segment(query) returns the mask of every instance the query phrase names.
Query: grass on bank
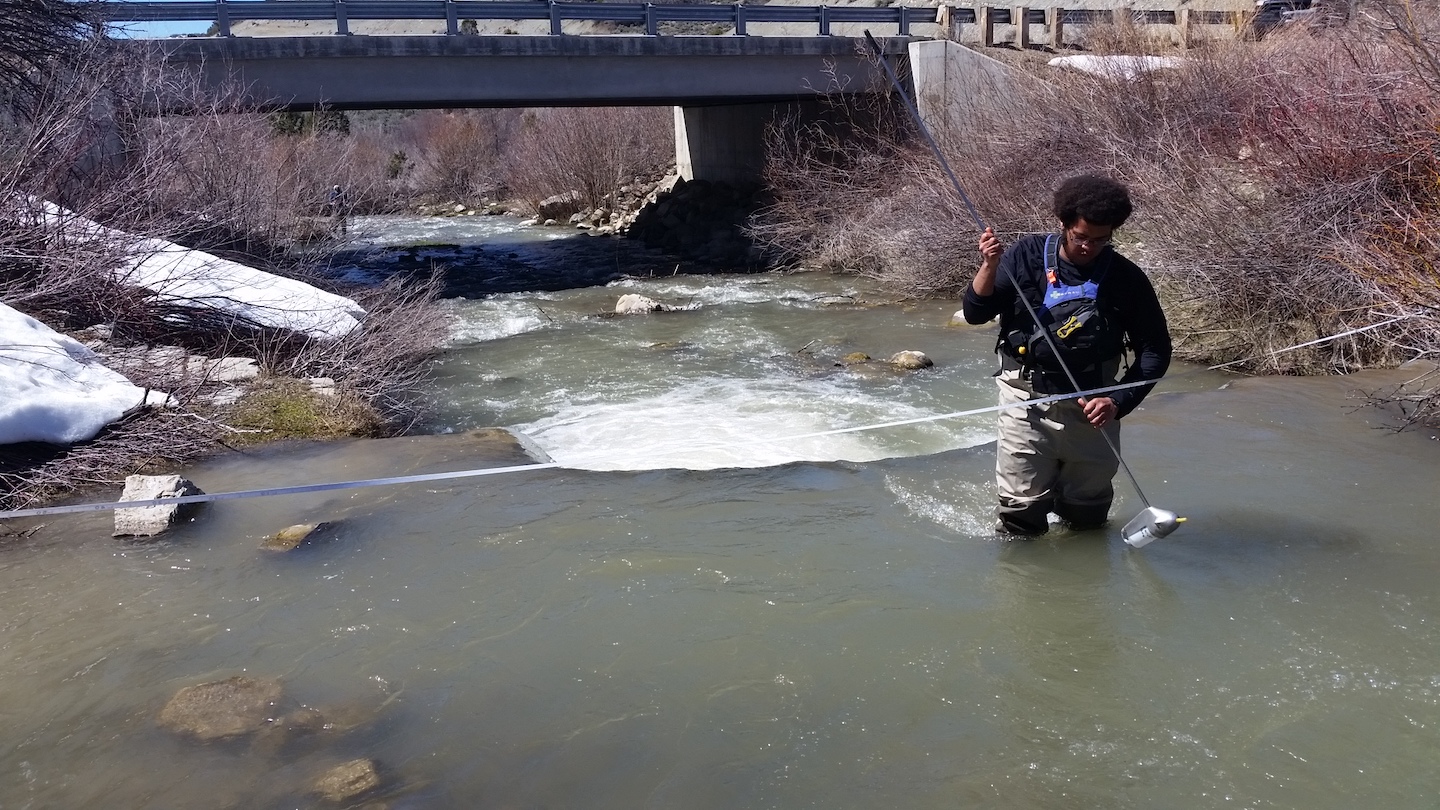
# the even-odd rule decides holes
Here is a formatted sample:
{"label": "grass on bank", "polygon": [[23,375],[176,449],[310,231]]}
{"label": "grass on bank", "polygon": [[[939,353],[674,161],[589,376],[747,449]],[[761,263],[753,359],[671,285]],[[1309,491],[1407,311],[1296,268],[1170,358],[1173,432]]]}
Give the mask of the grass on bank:
{"label": "grass on bank", "polygon": [[225,443],[235,448],[273,441],[291,439],[324,440],[343,438],[373,438],[385,435],[385,424],[372,407],[354,395],[342,392],[321,393],[309,381],[290,378],[266,378],[251,386],[237,402],[225,409],[225,423],[236,430]]}

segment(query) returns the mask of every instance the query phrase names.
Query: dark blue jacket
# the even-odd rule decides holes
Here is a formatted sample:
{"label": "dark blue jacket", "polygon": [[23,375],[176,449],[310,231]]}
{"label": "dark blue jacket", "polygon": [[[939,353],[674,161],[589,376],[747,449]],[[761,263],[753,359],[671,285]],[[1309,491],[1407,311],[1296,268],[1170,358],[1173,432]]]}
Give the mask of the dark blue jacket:
{"label": "dark blue jacket", "polygon": [[[1134,361],[1119,382],[1160,379],[1168,368],[1172,353],[1172,343],[1164,315],[1152,285],[1143,270],[1108,246],[1087,268],[1081,268],[1061,258],[1058,270],[1061,281],[1067,284],[1082,284],[1104,268],[1095,302],[1115,328],[1121,331],[1135,356]],[[1033,322],[1016,293],[1016,282],[1025,291],[1026,299],[1038,310],[1043,299],[1045,282],[1045,234],[1032,234],[1021,237],[1002,254],[993,293],[985,298],[976,294],[972,286],[967,286],[963,301],[963,312],[967,323],[980,324],[1000,316],[1000,334],[1004,335],[1015,329],[1031,330]],[[1117,419],[1134,410],[1152,389],[1152,385],[1126,389],[1108,394],[1117,406]]]}

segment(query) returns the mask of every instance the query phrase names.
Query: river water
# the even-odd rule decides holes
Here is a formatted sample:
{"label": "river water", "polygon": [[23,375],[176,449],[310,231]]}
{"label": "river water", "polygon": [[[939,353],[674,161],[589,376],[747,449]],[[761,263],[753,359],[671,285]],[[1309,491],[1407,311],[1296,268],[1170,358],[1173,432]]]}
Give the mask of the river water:
{"label": "river water", "polygon": [[[827,437],[814,432],[981,408],[994,403],[990,330],[946,327],[954,302],[899,305],[857,279],[819,274],[696,277],[608,240],[576,245],[504,220],[360,220],[371,245],[418,240],[485,243],[406,252],[404,259],[451,262],[456,330],[440,364],[428,439],[272,447],[184,471],[208,492],[427,471],[471,427],[510,426],[563,467],[469,480],[217,503],[155,543],[111,539],[108,514],[58,518],[0,548],[1,807],[264,808],[332,806],[305,792],[317,773],[356,756],[379,762],[389,808],[965,808],[1433,808],[1440,793],[1440,442],[1433,431],[1392,432],[1353,393],[1398,379],[1396,371],[1339,379],[1238,379],[1181,368],[1125,424],[1125,455],[1152,502],[1191,518],[1176,534],[1136,552],[1110,530],[1008,543],[992,535],[993,413]],[[359,728],[277,748],[245,741],[201,746],[157,728],[156,715],[178,688],[238,674],[281,679],[293,704],[361,707]],[[259,541],[288,524],[335,518],[342,527],[330,541],[286,556],[260,553]],[[937,366],[910,375],[834,363],[855,350],[882,358],[902,349],[923,349]],[[646,317],[602,317],[628,291],[679,307]],[[357,261],[351,273],[385,273],[394,252]],[[1117,524],[1142,507],[1121,479]],[[529,261],[549,291],[514,291]],[[595,255],[645,276],[620,280]],[[564,288],[568,261],[577,279],[609,285]]]}

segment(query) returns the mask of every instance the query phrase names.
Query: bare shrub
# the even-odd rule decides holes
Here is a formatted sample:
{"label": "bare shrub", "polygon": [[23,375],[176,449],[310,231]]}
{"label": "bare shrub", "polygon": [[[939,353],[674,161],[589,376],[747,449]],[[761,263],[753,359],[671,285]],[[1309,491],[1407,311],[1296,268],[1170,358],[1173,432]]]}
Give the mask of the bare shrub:
{"label": "bare shrub", "polygon": [[537,209],[541,199],[575,190],[584,206],[600,207],[604,199],[634,175],[651,172],[670,163],[674,154],[673,114],[669,108],[637,107],[539,109],[527,111],[506,155],[508,185],[521,198]]}
{"label": "bare shrub", "polygon": [[[1049,195],[1057,179],[1084,171],[1105,171],[1131,184],[1137,215],[1121,234],[1121,248],[1151,268],[1165,298],[1181,357],[1207,362],[1244,360],[1240,368],[1266,372],[1346,371],[1440,352],[1437,315],[1440,311],[1440,241],[1440,107],[1434,46],[1440,5],[1432,0],[1380,0],[1368,19],[1342,29],[1277,31],[1262,42],[1215,42],[1186,53],[1183,66],[1132,75],[1053,72],[1043,84],[1017,81],[1010,88],[1024,103],[969,108],[962,127],[938,126],[936,134],[985,218],[1003,232],[1050,230]],[[792,206],[772,209],[766,228],[832,264],[857,268],[913,294],[958,293],[974,265],[973,226],[958,220],[930,155],[909,145],[897,127],[879,148],[859,140],[839,149],[843,157],[815,162],[791,143],[771,146],[801,178],[776,172],[777,196]],[[1100,54],[1175,55],[1123,26],[1093,31],[1089,42]],[[1302,352],[1274,351],[1398,317],[1404,320]],[[936,232],[942,223],[967,232],[958,242],[906,241],[914,233]],[[857,166],[856,179],[888,202],[829,186]],[[895,212],[920,212],[934,222],[918,226]],[[952,249],[958,270],[931,256]],[[863,235],[843,235],[834,220],[844,220]],[[907,244],[914,253],[882,250],[888,243]],[[1435,417],[1433,402],[1409,411]]]}
{"label": "bare shrub", "polygon": [[435,273],[423,278],[393,277],[380,286],[346,290],[367,312],[362,328],[337,340],[271,340],[255,346],[263,366],[282,376],[334,378],[339,388],[371,405],[390,433],[408,427],[423,409],[418,397],[427,378],[426,360],[434,356],[448,335],[450,319],[439,310],[435,302],[443,288],[443,275]]}
{"label": "bare shrub", "polygon": [[783,264],[806,263],[833,270],[847,270],[886,281],[903,294],[913,296],[937,295],[962,283],[961,270],[946,247],[957,248],[956,238],[964,234],[968,216],[933,166],[907,136],[909,122],[891,105],[884,101],[868,105],[846,104],[826,105],[815,114],[792,114],[775,121],[767,128],[765,179],[771,190],[771,202],[758,213],[748,230],[753,240]]}
{"label": "bare shrub", "polygon": [[83,492],[122,483],[126,473],[167,472],[219,447],[217,437],[221,432],[215,424],[187,412],[143,408],[109,426],[90,442],[68,447],[32,443],[0,446],[0,510],[29,508],[66,493]]}
{"label": "bare shrub", "polygon": [[[154,66],[117,63],[98,48],[84,70],[54,71],[36,91],[35,103],[0,129],[0,221],[0,298],[60,330],[109,324],[113,342],[103,350],[117,357],[171,344],[172,368],[138,362],[132,382],[169,391],[180,406],[162,412],[136,411],[91,442],[64,448],[33,445],[0,448],[0,503],[12,508],[91,484],[113,484],[153,464],[179,464],[222,446],[239,431],[207,397],[218,387],[202,373],[188,375],[189,353],[259,357],[268,374],[333,378],[340,397],[326,410],[365,434],[403,430],[417,414],[425,364],[447,331],[447,319],[434,303],[440,280],[347,290],[320,274],[311,256],[293,254],[285,241],[318,205],[324,184],[346,177],[352,190],[386,200],[388,151],[374,140],[323,133],[277,137],[265,116],[239,109],[223,96],[190,95],[187,116],[150,117],[146,101],[176,88],[157,88]],[[349,337],[324,342],[259,327],[236,316],[184,307],[122,284],[115,271],[146,248],[143,237],[163,237],[241,257],[247,263],[351,296],[369,310],[370,317]],[[45,200],[61,201],[78,216],[66,224]]]}
{"label": "bare shrub", "polygon": [[416,145],[411,151],[418,155],[414,172],[410,180],[413,188],[423,196],[441,200],[468,200],[478,196],[483,189],[492,188],[498,183],[500,172],[499,159],[506,128],[502,121],[488,111],[457,111],[420,116],[412,125],[409,137]]}
{"label": "bare shrub", "polygon": [[11,110],[23,112],[30,109],[49,87],[43,77],[54,72],[73,69],[84,62],[88,53],[95,47],[99,25],[98,3],[81,0],[73,2],[37,2],[33,0],[0,0],[0,93]]}

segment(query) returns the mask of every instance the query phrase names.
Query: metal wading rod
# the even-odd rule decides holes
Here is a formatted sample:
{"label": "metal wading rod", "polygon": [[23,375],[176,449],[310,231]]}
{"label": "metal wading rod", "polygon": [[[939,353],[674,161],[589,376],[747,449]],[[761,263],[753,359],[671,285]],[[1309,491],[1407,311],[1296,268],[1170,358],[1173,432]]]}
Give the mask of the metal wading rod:
{"label": "metal wading rod", "polygon": [[[867,28],[863,33],[877,59],[938,161],[982,233],[988,227],[951,168],[916,107],[906,93],[903,86],[886,59],[882,48]],[[1101,434],[1147,510],[1152,509],[1151,505],[1111,436],[1102,429]],[[1075,376],[1069,367],[1049,330],[1042,327],[1041,331],[1060,365],[1073,389],[1078,393],[1081,389]],[[1021,292],[1021,287],[1008,267],[1006,271],[1020,301],[1037,327],[1043,325],[1034,307]]]}

